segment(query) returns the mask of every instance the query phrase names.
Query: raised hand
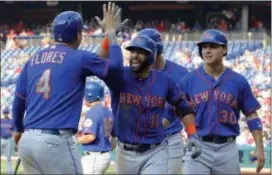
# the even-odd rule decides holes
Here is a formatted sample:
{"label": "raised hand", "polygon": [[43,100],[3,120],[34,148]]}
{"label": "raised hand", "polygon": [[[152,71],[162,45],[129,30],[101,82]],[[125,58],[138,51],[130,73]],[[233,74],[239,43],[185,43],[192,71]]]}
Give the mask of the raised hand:
{"label": "raised hand", "polygon": [[121,30],[128,22],[130,20],[126,19],[122,22],[121,21],[121,11],[122,11],[120,7],[119,7],[113,3],[109,2],[108,5],[104,4],[103,7],[103,20],[96,16],[95,18],[100,26],[105,29],[107,30],[111,29],[115,29],[116,31],[117,32]]}

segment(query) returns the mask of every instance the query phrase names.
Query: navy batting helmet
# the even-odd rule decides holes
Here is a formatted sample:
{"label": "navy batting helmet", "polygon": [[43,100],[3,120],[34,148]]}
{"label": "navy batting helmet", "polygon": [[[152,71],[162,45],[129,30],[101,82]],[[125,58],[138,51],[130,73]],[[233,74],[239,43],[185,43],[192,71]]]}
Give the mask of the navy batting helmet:
{"label": "navy batting helmet", "polygon": [[55,41],[62,42],[71,42],[75,39],[76,39],[78,32],[82,31],[83,27],[83,20],[80,14],[74,11],[65,11],[56,16],[53,22],[53,32]]}
{"label": "navy batting helmet", "polygon": [[133,38],[129,45],[125,48],[130,51],[131,50],[134,48],[140,48],[148,52],[149,54],[147,58],[149,60],[147,60],[149,65],[152,65],[156,57],[157,49],[156,44],[152,39],[145,35],[136,35],[135,38]]}
{"label": "navy batting helmet", "polygon": [[99,84],[95,82],[88,82],[86,83],[85,92],[85,97],[86,101],[90,102],[97,101],[104,97],[104,87]]}
{"label": "navy batting helmet", "polygon": [[162,40],[160,32],[155,29],[151,28],[148,28],[144,29],[138,32],[138,35],[146,35],[153,40],[156,44],[157,50],[157,54],[162,54],[163,50],[163,47]]}
{"label": "navy batting helmet", "polygon": [[210,29],[208,30],[207,30],[203,33],[201,37],[200,42],[197,43],[199,50],[199,54],[202,58],[202,47],[201,47],[203,43],[211,43],[224,46],[228,47],[227,46],[228,42],[226,37],[224,33],[219,30],[214,29]]}

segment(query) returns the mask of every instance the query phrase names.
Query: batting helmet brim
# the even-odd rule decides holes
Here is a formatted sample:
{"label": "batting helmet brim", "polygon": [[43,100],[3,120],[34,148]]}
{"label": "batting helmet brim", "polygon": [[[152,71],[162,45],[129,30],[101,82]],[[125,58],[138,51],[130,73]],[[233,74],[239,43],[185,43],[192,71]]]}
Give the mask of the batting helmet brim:
{"label": "batting helmet brim", "polygon": [[136,48],[136,49],[139,48],[150,53],[154,53],[149,49],[148,48],[141,46],[143,45],[130,45],[126,47],[126,50],[130,51]]}
{"label": "batting helmet brim", "polygon": [[220,42],[210,39],[204,39],[206,40],[202,40],[202,41],[197,43],[197,46],[199,46],[205,43],[210,43],[220,45],[224,45],[225,47],[225,43]]}

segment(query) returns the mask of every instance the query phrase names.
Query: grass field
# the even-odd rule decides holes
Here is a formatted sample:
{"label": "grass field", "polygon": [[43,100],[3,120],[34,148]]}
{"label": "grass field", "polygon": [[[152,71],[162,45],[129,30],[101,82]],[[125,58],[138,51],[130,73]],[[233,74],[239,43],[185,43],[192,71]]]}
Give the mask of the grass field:
{"label": "grass field", "polygon": [[[1,174],[6,174],[6,161],[2,159],[1,160]],[[110,166],[106,172],[106,174],[115,174],[114,170],[114,166],[112,165],[110,165]],[[23,168],[21,164],[18,171],[18,174],[23,174]],[[13,162],[12,160],[12,165],[14,171],[15,169],[16,163],[15,159]]]}

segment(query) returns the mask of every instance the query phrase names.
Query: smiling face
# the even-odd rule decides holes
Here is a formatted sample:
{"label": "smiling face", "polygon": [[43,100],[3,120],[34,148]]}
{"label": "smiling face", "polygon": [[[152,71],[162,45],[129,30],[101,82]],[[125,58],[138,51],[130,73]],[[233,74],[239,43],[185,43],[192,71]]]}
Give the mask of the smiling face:
{"label": "smiling face", "polygon": [[144,70],[148,67],[149,67],[149,66],[147,58],[148,56],[148,52],[140,48],[137,48],[135,47],[130,49],[130,55],[129,64],[132,71],[138,73]]}
{"label": "smiling face", "polygon": [[209,65],[216,65],[221,62],[224,56],[227,52],[227,48],[224,46],[216,44],[210,43],[204,43],[200,45],[201,49],[202,57],[205,63]]}

